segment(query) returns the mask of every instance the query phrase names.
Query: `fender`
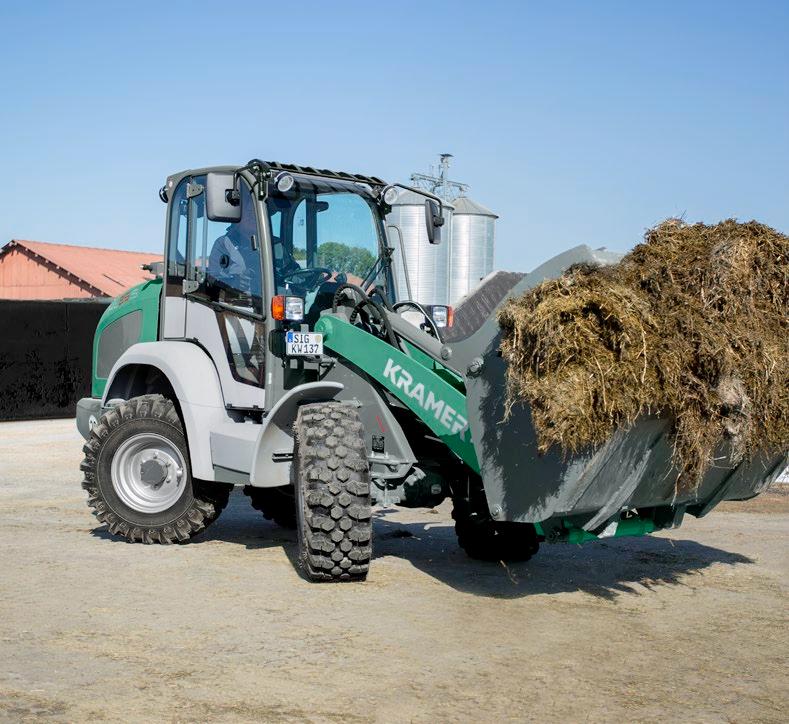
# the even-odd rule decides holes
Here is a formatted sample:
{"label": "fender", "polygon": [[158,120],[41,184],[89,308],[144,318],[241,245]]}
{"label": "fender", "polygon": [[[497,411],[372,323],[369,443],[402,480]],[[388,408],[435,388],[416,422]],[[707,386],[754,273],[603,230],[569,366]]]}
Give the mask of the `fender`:
{"label": "fender", "polygon": [[313,382],[294,387],[276,403],[264,420],[255,445],[250,482],[254,487],[275,487],[289,484],[294,440],[293,426],[299,405],[312,401],[324,401],[334,399],[344,388],[343,384],[336,382]]}
{"label": "fender", "polygon": [[106,406],[114,381],[124,368],[134,365],[145,365],[156,368],[167,378],[174,391],[181,410],[190,457],[193,477],[211,482],[215,477],[211,456],[210,432],[228,421],[217,370],[209,357],[198,345],[184,341],[156,341],[136,344],[127,349],[116,362],[108,377],[101,406]]}

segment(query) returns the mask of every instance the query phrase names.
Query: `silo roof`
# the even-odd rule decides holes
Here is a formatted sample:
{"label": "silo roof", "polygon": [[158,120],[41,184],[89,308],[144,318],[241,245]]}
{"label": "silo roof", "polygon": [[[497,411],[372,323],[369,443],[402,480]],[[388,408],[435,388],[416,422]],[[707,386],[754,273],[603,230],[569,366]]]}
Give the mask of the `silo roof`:
{"label": "silo roof", "polygon": [[462,196],[453,200],[452,204],[455,208],[454,215],[474,215],[487,216],[495,219],[499,216],[487,208],[467,197]]}
{"label": "silo roof", "polygon": [[[402,189],[398,189],[399,193],[398,197],[393,206],[418,205],[424,205],[426,197],[411,191]],[[454,201],[450,202],[442,198],[442,205],[452,210],[455,205]]]}

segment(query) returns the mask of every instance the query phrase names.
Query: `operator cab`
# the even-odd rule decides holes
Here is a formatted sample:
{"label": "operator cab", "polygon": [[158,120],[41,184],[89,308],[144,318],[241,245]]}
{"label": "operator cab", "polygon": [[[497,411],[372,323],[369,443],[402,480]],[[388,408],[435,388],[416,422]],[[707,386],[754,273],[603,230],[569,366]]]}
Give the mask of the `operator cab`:
{"label": "operator cab", "polygon": [[395,301],[391,277],[378,262],[385,250],[385,243],[377,204],[371,188],[365,184],[308,177],[296,177],[293,184],[284,192],[273,186],[265,202],[270,230],[275,290],[277,295],[295,296],[304,299],[304,322],[312,329],[323,311],[330,309],[336,291],[341,284],[350,283],[366,288],[375,287],[376,293],[391,304]]}
{"label": "operator cab", "polygon": [[[391,310],[397,302],[384,221],[397,190],[378,178],[253,160],[243,167],[219,167],[183,172],[170,177],[160,195],[168,204],[169,214],[160,339],[196,342],[216,361],[226,358],[228,365],[216,364],[227,407],[243,417],[269,409],[269,399],[278,399],[289,385],[290,369],[299,373],[293,378],[305,378],[305,366],[316,365],[322,345],[307,345],[307,351],[296,353],[308,357],[315,346],[314,360],[291,361],[283,348],[287,334],[309,336],[322,313],[336,306],[339,291],[355,285],[342,304],[356,305],[360,298],[368,299],[366,311],[360,310],[355,317],[364,325],[370,322],[371,299]],[[437,244],[440,206],[430,200],[425,204],[430,241]]]}

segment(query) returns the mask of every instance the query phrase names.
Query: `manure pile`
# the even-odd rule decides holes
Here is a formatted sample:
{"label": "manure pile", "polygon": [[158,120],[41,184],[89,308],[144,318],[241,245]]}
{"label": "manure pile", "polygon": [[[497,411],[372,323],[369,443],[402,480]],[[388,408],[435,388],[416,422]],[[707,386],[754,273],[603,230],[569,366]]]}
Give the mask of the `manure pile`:
{"label": "manure pile", "polygon": [[616,265],[608,267],[574,266],[557,279],[546,281],[519,298],[508,301],[498,313],[503,333],[501,351],[507,362],[507,408],[524,401],[530,405],[541,451],[556,445],[569,452],[605,442],[617,428],[629,426],[643,413],[671,416],[675,463],[679,471],[678,487],[696,486],[723,442],[735,463],[759,450],[782,451],[789,447],[789,237],[759,223],[728,220],[715,225],[689,224],[671,218],[646,233],[644,241]]}

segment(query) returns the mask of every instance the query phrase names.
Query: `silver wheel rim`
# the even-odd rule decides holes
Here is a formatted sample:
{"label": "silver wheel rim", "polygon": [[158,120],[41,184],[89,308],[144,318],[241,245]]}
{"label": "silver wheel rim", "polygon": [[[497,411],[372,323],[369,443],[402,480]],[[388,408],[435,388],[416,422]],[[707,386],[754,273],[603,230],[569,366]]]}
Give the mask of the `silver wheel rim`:
{"label": "silver wheel rim", "polygon": [[152,433],[141,433],[130,437],[119,446],[113,457],[111,467],[111,477],[114,490],[123,503],[137,512],[152,514],[164,511],[173,506],[183,494],[186,476],[186,463],[181,453],[175,445],[163,436]]}

